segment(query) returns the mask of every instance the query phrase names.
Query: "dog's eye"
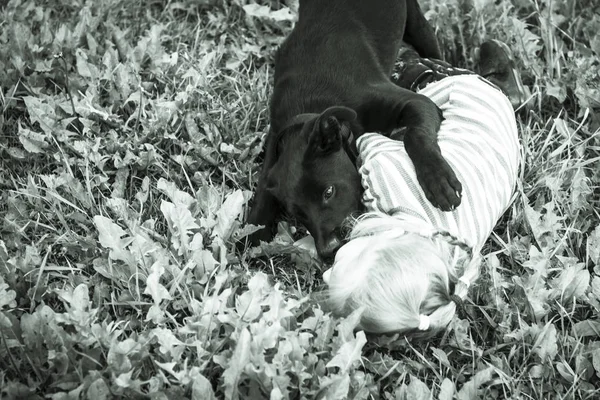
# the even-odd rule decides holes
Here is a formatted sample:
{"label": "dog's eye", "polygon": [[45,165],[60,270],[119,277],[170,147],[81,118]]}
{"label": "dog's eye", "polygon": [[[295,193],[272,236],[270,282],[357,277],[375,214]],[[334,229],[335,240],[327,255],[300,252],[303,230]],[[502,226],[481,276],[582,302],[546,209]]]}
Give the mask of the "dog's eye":
{"label": "dog's eye", "polygon": [[335,191],[335,190],[334,186],[330,186],[326,188],[323,193],[323,199],[325,200],[329,200],[334,195]]}

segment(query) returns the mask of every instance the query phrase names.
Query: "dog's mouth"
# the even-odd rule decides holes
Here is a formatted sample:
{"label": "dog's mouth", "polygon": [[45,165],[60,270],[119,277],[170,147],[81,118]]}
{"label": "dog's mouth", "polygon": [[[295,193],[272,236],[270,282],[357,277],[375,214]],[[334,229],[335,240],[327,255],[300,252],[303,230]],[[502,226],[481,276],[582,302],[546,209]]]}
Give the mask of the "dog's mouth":
{"label": "dog's mouth", "polygon": [[350,236],[353,227],[356,221],[356,216],[348,216],[344,221],[340,227],[336,230],[334,234],[339,240],[337,248],[324,254],[321,251],[320,257],[324,265],[328,265],[330,266],[334,263],[336,255],[340,248],[342,247],[350,241]]}

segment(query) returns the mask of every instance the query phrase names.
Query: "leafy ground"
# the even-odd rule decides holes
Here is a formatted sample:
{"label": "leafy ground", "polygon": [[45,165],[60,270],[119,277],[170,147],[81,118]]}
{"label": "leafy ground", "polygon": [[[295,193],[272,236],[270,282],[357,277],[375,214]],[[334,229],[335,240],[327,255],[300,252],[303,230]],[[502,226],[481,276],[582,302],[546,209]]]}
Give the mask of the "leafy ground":
{"label": "leafy ground", "polygon": [[353,333],[354,319],[336,320],[319,306],[320,265],[292,242],[302,235],[283,223],[276,243],[235,256],[231,240],[252,230],[239,223],[256,180],[262,142],[268,126],[267,104],[270,93],[274,50],[293,26],[295,3],[263,2],[259,5],[242,0],[121,1],[117,0],[13,0],[0,6],[0,293],[0,393],[2,398],[104,399],[108,398],[199,399],[351,399],[596,398],[600,395],[600,169],[600,10],[597,0],[421,1],[451,63],[472,68],[476,48],[485,38],[497,38],[511,44],[531,92],[529,106],[519,117],[525,163],[515,201],[488,242],[482,280],[471,291],[468,320],[456,320],[447,333],[427,343]]}

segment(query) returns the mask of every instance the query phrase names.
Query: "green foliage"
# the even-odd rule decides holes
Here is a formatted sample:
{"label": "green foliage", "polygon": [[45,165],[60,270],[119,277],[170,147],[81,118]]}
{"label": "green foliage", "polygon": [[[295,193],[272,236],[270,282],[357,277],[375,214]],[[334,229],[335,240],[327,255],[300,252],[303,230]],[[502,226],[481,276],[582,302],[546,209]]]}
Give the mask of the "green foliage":
{"label": "green foliage", "polygon": [[101,399],[118,398],[343,399],[597,398],[600,379],[600,189],[600,10],[596,2],[570,0],[497,2],[489,0],[420,1],[445,50],[446,58],[460,66],[473,67],[478,45],[487,38],[501,39],[512,47],[532,96],[518,116],[525,162],[514,203],[488,242],[482,280],[471,291],[470,320],[455,320],[446,334],[426,343],[356,332],[357,314],[340,321],[320,306],[320,268],[297,231],[282,222],[275,242],[237,254],[232,243],[256,229],[241,223],[259,169],[261,148],[267,128],[273,53],[295,22],[297,2],[255,4],[244,0],[161,2],[11,0],[0,8],[3,23],[0,32],[0,338],[0,396],[4,398]]}

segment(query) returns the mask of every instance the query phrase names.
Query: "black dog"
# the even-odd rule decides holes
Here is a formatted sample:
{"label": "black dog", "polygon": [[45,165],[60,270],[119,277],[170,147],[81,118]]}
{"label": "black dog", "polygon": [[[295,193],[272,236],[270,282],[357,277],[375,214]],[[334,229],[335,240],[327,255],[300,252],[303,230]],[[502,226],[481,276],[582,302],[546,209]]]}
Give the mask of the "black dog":
{"label": "black dog", "polygon": [[402,40],[412,45],[422,57],[442,58],[433,30],[424,17],[416,0],[300,0],[299,19],[292,32],[277,52],[273,94],[270,107],[271,127],[265,145],[265,157],[248,223],[266,226],[251,237],[253,244],[272,239],[276,216],[285,210],[302,222],[314,237],[317,250],[321,257],[330,257],[341,244],[340,226],[347,217],[361,208],[362,185],[355,163],[355,138],[367,131],[378,131],[389,134],[396,128],[405,127],[403,139],[408,153],[414,163],[419,181],[431,203],[443,210],[450,210],[459,205],[461,186],[449,164],[443,158],[437,143],[437,134],[442,118],[440,110],[429,98],[394,85],[390,77]]}

